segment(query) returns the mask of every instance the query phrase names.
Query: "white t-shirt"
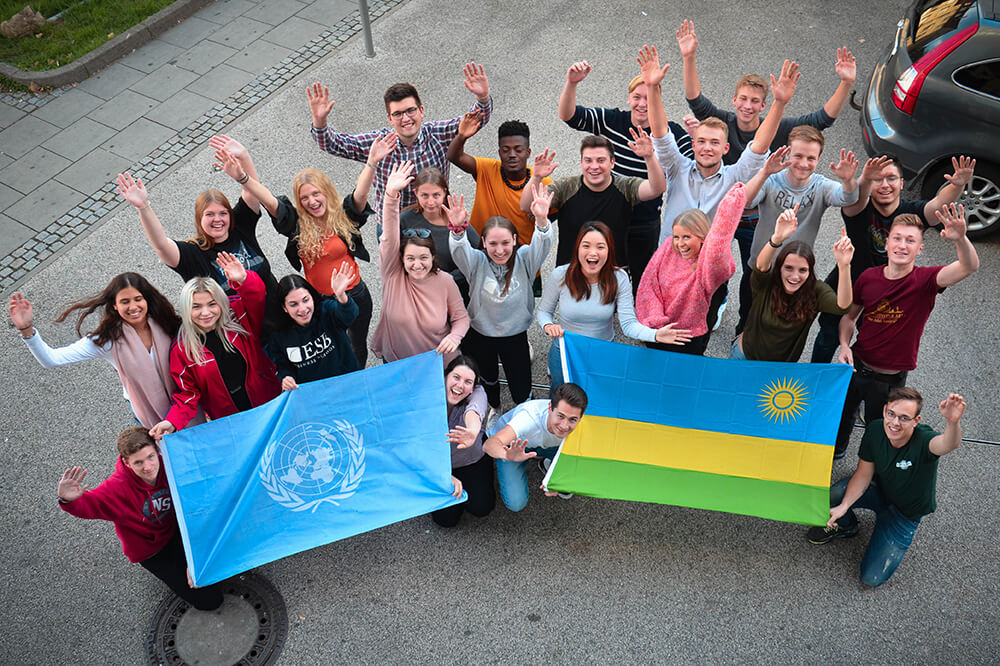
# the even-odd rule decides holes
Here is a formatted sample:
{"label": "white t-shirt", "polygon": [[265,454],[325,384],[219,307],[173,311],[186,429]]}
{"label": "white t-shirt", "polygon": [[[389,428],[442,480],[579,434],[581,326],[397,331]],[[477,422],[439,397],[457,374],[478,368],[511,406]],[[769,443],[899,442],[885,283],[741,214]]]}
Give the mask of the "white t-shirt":
{"label": "white t-shirt", "polygon": [[525,401],[500,417],[494,426],[488,434],[492,436],[509,424],[514,431],[517,438],[527,440],[527,449],[540,448],[556,448],[562,443],[563,439],[549,432],[547,428],[550,401],[543,399]]}

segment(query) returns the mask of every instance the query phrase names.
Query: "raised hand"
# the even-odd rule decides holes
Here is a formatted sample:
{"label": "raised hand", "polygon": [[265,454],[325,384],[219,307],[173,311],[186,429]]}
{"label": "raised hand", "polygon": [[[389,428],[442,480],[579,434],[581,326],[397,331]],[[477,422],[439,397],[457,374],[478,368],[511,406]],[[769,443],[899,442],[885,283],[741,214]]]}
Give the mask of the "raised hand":
{"label": "raised hand", "polygon": [[786,105],[791,99],[794,94],[797,84],[801,75],[798,64],[793,61],[785,60],[779,77],[776,81],[772,73],[770,77],[772,93],[775,101]]}
{"label": "raised hand", "polygon": [[463,67],[464,81],[465,87],[476,96],[478,100],[485,102],[489,97],[490,93],[488,79],[485,73],[483,66],[473,62],[467,64]]}
{"label": "raised hand", "polygon": [[534,216],[536,221],[548,218],[552,200],[554,196],[554,192],[550,191],[546,185],[540,183],[537,185],[531,185],[533,200],[530,209],[531,214]]}
{"label": "raised hand", "polygon": [[466,229],[468,225],[469,212],[464,208],[464,195],[459,196],[452,194],[448,196],[448,204],[443,207],[447,215],[448,220],[447,225],[449,230],[454,233],[459,234],[463,233]]}
{"label": "raised hand", "polygon": [[964,206],[960,204],[951,203],[943,206],[939,209],[935,211],[935,215],[944,228],[940,233],[940,237],[954,241],[959,241],[966,235],[966,226]]}
{"label": "raised hand", "polygon": [[287,376],[282,379],[281,384],[281,389],[284,391],[288,391],[297,389],[298,385],[293,377]]}
{"label": "raised hand", "polygon": [[216,263],[223,271],[227,279],[235,285],[240,285],[246,280],[247,274],[247,270],[237,258],[233,254],[226,252],[219,252],[216,259]]}
{"label": "raised hand", "polygon": [[481,126],[482,110],[478,108],[463,115],[462,119],[459,124],[458,133],[462,138],[467,139],[475,135],[479,130]]}
{"label": "raised hand", "polygon": [[306,90],[311,114],[313,119],[313,126],[318,128],[326,126],[327,118],[335,103],[329,96],[329,89],[318,82],[314,82],[311,86],[307,86]]}
{"label": "raised hand", "polygon": [[839,270],[849,270],[850,265],[854,254],[854,247],[850,238],[847,236],[845,228],[841,228],[841,235],[840,239],[836,241],[833,247],[833,253]]}
{"label": "raised hand", "polygon": [[141,180],[142,179],[134,180],[130,173],[126,172],[117,174],[117,191],[123,198],[138,209],[145,207],[148,203],[148,194]]}
{"label": "raised hand", "polygon": [[885,155],[873,158],[869,158],[862,168],[860,179],[871,183],[881,178],[881,174],[884,168],[891,163],[891,159]]}
{"label": "raised hand", "polygon": [[692,113],[688,113],[682,117],[682,121],[686,131],[689,135],[693,135],[694,131],[699,127],[700,121]]}
{"label": "raised hand", "polygon": [[82,496],[87,489],[87,485],[82,483],[88,471],[78,466],[66,469],[59,482],[57,488],[57,496],[67,503],[75,500]]}
{"label": "raised hand", "polygon": [[836,164],[831,162],[830,166],[833,172],[842,182],[846,182],[852,179],[856,174],[859,163],[853,152],[841,148],[839,161]]}
{"label": "raised hand", "polygon": [[943,401],[939,405],[939,409],[942,416],[947,422],[956,423],[962,418],[966,409],[967,405],[964,399],[961,395],[952,393]]}
{"label": "raised hand", "polygon": [[479,434],[479,430],[473,430],[461,425],[457,425],[448,432],[447,441],[456,445],[456,449],[465,449],[474,445]]}
{"label": "raised hand", "polygon": [[521,462],[537,456],[537,453],[533,451],[531,452],[525,451],[529,441],[522,439],[515,438],[512,442],[506,445],[505,459],[514,462]]}
{"label": "raised hand", "polygon": [[332,272],[330,285],[331,293],[339,300],[345,293],[348,286],[353,280],[355,276],[355,270],[351,265],[345,262],[341,266],[337,271]]}
{"label": "raised hand", "polygon": [[386,194],[395,197],[413,181],[415,168],[413,162],[405,161],[393,166],[387,179],[385,189]]}
{"label": "raised hand", "polygon": [[835,70],[839,78],[843,81],[853,83],[856,78],[856,62],[854,57],[847,47],[837,48],[837,61],[835,66]]}
{"label": "raised hand", "polygon": [[209,138],[209,143],[216,151],[217,157],[220,150],[227,152],[239,162],[248,156],[248,150],[238,141],[225,135],[216,135]]}
{"label": "raised hand", "polygon": [[691,340],[691,331],[688,329],[676,329],[676,323],[670,323],[661,328],[656,331],[655,338],[656,342],[663,344],[670,344],[681,345],[685,344]]}
{"label": "raised hand", "polygon": [[945,179],[951,184],[963,188],[970,182],[973,176],[976,160],[965,156],[961,156],[957,158],[952,157],[952,162],[954,173],[950,175],[945,174]]}
{"label": "raised hand", "polygon": [[170,422],[165,420],[158,423],[149,430],[149,435],[159,442],[165,434],[169,434],[175,432],[177,428]]}
{"label": "raised hand", "polygon": [[217,148],[215,152],[216,166],[239,183],[247,175],[237,159],[224,148]]}
{"label": "raised hand", "polygon": [[21,331],[29,329],[33,327],[33,307],[29,300],[24,297],[20,292],[16,292],[11,295],[9,303],[9,312],[11,320],[17,329]]}
{"label": "raised hand", "polygon": [[573,84],[577,84],[585,79],[590,72],[592,68],[587,61],[580,61],[572,64],[567,71],[567,82]]}
{"label": "raised hand", "polygon": [[532,175],[542,179],[550,176],[558,165],[554,160],[556,153],[547,148],[540,154],[536,155],[533,165],[533,171]]}
{"label": "raised hand", "polygon": [[653,155],[654,151],[652,140],[650,136],[641,128],[636,133],[635,128],[630,127],[629,130],[633,140],[627,144],[632,151],[639,157],[644,159]]}
{"label": "raised hand", "polygon": [[789,146],[783,146],[771,153],[765,162],[763,169],[767,175],[772,175],[780,172],[791,164],[791,159],[786,159],[790,154],[791,150]]}
{"label": "raised hand", "polygon": [[388,155],[394,151],[398,143],[398,135],[394,132],[391,132],[373,141],[370,148],[368,158],[368,162],[373,165],[377,164]]}
{"label": "raised hand", "polygon": [[800,204],[796,204],[793,208],[786,208],[777,218],[774,231],[771,237],[773,239],[777,239],[778,246],[783,243],[794,234],[797,228],[797,211]]}
{"label": "raised hand", "polygon": [[655,46],[644,45],[640,50],[637,58],[644,83],[650,86],[655,86],[660,84],[670,66],[669,64],[660,67],[659,59],[657,50]]}
{"label": "raised hand", "polygon": [[675,32],[678,45],[682,58],[695,56],[698,44],[698,40],[695,32],[693,22],[689,20],[684,20],[681,25],[679,30]]}
{"label": "raised hand", "polygon": [[444,355],[454,353],[458,348],[458,343],[449,335],[443,338],[436,348],[436,353]]}

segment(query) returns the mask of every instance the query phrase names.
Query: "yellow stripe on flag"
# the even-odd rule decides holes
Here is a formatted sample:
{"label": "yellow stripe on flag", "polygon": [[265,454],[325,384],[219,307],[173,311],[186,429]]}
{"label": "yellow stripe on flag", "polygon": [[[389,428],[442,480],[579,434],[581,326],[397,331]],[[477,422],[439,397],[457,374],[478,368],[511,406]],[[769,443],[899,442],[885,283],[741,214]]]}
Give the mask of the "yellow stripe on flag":
{"label": "yellow stripe on flag", "polygon": [[833,450],[832,446],[681,428],[613,418],[586,415],[564,444],[561,454],[634,463],[732,476],[816,486],[829,486]]}

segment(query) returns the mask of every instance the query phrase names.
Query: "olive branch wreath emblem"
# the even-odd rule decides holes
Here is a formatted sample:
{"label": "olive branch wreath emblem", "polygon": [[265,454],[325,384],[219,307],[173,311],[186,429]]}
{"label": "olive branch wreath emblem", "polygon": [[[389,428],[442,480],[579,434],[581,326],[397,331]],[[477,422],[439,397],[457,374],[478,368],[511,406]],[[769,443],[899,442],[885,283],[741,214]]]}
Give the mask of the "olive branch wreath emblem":
{"label": "olive branch wreath emblem", "polygon": [[365,450],[363,444],[363,437],[353,425],[344,421],[337,420],[330,424],[303,424],[299,427],[320,426],[323,430],[338,429],[347,441],[350,454],[349,465],[343,480],[336,493],[306,501],[298,494],[281,485],[273,469],[273,454],[280,439],[272,440],[265,448],[260,467],[260,476],[261,482],[271,499],[283,506],[297,512],[309,510],[314,513],[320,505],[327,502],[339,506],[339,501],[354,495],[365,472]]}

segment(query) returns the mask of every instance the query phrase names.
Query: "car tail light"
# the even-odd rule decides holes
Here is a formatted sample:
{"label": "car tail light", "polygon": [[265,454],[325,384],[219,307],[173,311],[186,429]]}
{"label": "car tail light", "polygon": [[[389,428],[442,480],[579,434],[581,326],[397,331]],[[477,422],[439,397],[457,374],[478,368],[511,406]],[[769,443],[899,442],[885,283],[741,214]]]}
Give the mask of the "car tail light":
{"label": "car tail light", "polygon": [[978,22],[956,33],[935,48],[918,59],[916,63],[906,69],[898,78],[892,93],[892,100],[896,107],[905,113],[912,114],[918,96],[926,76],[947,56],[978,31]]}

